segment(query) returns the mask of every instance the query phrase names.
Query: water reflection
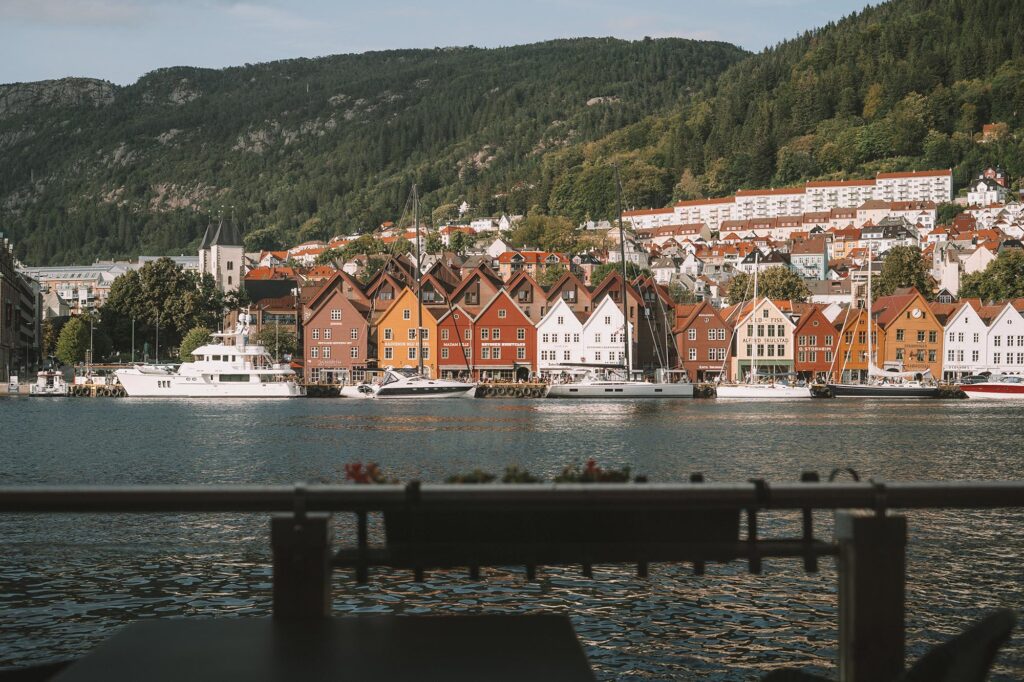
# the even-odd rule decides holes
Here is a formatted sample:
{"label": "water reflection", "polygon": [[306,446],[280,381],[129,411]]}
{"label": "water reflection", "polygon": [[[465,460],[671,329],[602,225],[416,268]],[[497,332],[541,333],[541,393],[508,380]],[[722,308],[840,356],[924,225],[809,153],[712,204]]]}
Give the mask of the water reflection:
{"label": "water reflection", "polygon": [[[0,480],[3,484],[278,483],[342,481],[344,463],[357,459],[376,461],[393,477],[437,481],[454,472],[482,468],[498,473],[512,463],[550,479],[568,463],[595,456],[606,466],[627,466],[656,480],[677,480],[699,470],[713,480],[796,480],[802,470],[849,466],[878,479],[1024,478],[1019,448],[1024,432],[1021,407],[954,402],[898,404],[815,401],[787,403],[486,401],[396,402],[313,400],[265,403],[257,401],[4,401],[0,405]],[[712,567],[700,578],[685,566],[655,566],[648,581],[634,578],[628,567],[596,567],[593,581],[570,569],[545,569],[538,584],[525,584],[522,569],[490,571],[485,582],[470,582],[463,573],[432,573],[422,585],[405,572],[375,573],[372,584],[358,587],[345,573],[336,576],[335,607],[338,612],[433,613],[487,611],[568,613],[603,679],[747,680],[772,667],[794,664],[831,673],[835,654],[835,574],[826,559],[819,575],[804,575],[797,560],[765,561],[765,576],[750,576],[741,563]],[[125,622],[142,617],[269,613],[270,595],[267,520],[260,515],[0,515],[0,665],[45,660],[88,650]],[[910,656],[915,656],[994,606],[1024,603],[1022,513],[913,512],[910,519],[908,614]],[[1018,679],[1024,672],[1024,646],[1018,636],[1001,660],[995,679]],[[795,532],[797,516],[765,518],[765,532]],[[338,543],[352,541],[351,520],[338,516]],[[816,532],[829,533],[830,520],[822,515]],[[373,519],[371,534],[380,539],[380,520]]]}

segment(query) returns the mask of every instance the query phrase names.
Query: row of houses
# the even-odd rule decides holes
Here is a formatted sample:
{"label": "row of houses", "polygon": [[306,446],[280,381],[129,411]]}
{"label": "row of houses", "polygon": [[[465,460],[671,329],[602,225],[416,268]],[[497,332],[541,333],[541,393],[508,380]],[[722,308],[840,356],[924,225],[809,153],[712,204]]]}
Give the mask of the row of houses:
{"label": "row of houses", "polygon": [[[257,302],[251,312],[257,331],[269,323],[292,329],[295,309],[301,310],[304,369],[308,382],[360,381],[369,373],[389,365],[398,367],[422,365],[433,376],[466,376],[478,379],[520,380],[548,373],[567,363],[622,363],[628,334],[633,366],[650,370],[679,364],[670,333],[675,321],[675,307],[666,290],[649,277],[639,277],[624,288],[620,273],[614,272],[590,287],[572,271],[566,271],[551,285],[543,288],[525,268],[505,279],[486,263],[465,269],[437,260],[417,282],[414,264],[404,257],[393,257],[365,284],[341,269],[326,278],[308,282],[288,294],[289,278],[247,280],[246,289]],[[621,302],[625,288],[628,323],[624,324]],[[421,318],[418,300],[420,294],[424,304]]]}
{"label": "row of houses", "polygon": [[41,333],[41,295],[38,282],[20,272],[20,264],[15,257],[12,244],[0,232],[0,381],[6,383],[11,375],[24,375],[38,364]]}
{"label": "row of houses", "polygon": [[758,373],[779,374],[794,373],[806,379],[856,380],[865,378],[868,367],[868,333],[872,334],[871,341],[874,363],[884,369],[916,372],[951,381],[982,372],[1019,375],[1024,373],[1024,299],[984,306],[978,299],[967,299],[954,303],[929,302],[914,288],[875,300],[870,320],[862,299],[857,306],[809,304],[764,299],[741,307],[735,306],[719,310],[707,303],[677,307],[676,343],[682,363],[692,378],[699,381],[745,377],[756,360]]}

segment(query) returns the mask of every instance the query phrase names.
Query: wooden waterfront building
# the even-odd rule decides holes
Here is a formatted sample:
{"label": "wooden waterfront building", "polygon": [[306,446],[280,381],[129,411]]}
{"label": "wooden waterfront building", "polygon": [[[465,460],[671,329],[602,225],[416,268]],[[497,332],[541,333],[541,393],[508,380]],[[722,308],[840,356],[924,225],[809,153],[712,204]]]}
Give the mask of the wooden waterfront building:
{"label": "wooden waterfront building", "polygon": [[303,305],[304,359],[305,380],[310,383],[350,383],[365,380],[367,369],[373,369],[376,349],[370,333],[371,327],[368,320],[370,307],[357,282],[345,273],[338,272],[314,291]]}
{"label": "wooden waterfront building", "polygon": [[732,340],[732,326],[710,302],[705,301],[696,304],[676,306],[676,325],[673,331],[678,356],[691,381],[698,382],[709,382],[721,378],[726,381],[730,380],[730,369],[727,362]]}
{"label": "wooden waterfront building", "polygon": [[536,371],[537,344],[536,339],[536,327],[517,305],[506,290],[501,289],[483,307],[478,315],[474,318],[473,337],[474,378],[483,381],[490,380],[513,381],[529,379]]}

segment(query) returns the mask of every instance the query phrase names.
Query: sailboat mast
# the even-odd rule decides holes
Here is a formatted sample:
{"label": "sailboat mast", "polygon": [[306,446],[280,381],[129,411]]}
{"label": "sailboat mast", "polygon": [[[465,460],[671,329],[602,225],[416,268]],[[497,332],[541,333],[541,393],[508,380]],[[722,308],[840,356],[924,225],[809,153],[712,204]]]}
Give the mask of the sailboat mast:
{"label": "sailboat mast", "polygon": [[622,298],[621,305],[624,323],[623,329],[624,349],[624,364],[626,371],[626,378],[629,379],[632,371],[631,352],[631,340],[629,330],[629,325],[627,299],[627,275],[624,240],[624,232],[622,212],[622,196],[618,167],[616,163],[614,166],[617,194],[617,200],[620,246],[622,286]]}
{"label": "sailboat mast", "polygon": [[871,368],[873,364],[872,349],[872,265],[873,254],[869,245],[868,262],[868,283],[866,307],[867,317],[867,346],[868,350],[867,367],[867,375],[869,381],[871,374]]}
{"label": "sailboat mast", "polygon": [[414,183],[412,187],[413,199],[413,205],[416,245],[416,276],[418,307],[418,327],[416,335],[418,343],[418,350],[417,354],[418,364],[418,373],[422,375],[424,369],[423,360],[423,341],[422,337],[423,327],[423,303],[421,279],[422,275],[420,241],[420,229],[418,217],[418,198],[416,185]]}
{"label": "sailboat mast", "polygon": [[[751,314],[753,314],[758,302],[758,274],[759,250],[756,250],[754,263],[755,267],[754,272],[754,289],[752,301],[752,307]],[[757,383],[757,356],[758,358],[757,347],[758,336],[756,336],[752,345],[752,355],[750,383]],[[753,321],[755,330],[757,329],[756,324],[756,317]]]}

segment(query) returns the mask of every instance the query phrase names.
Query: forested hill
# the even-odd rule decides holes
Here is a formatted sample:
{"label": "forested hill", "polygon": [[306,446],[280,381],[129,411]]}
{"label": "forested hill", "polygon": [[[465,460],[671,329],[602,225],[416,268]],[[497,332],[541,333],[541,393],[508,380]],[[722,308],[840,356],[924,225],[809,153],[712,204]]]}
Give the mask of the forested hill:
{"label": "forested hill", "polygon": [[[662,174],[638,174],[662,183],[662,199],[650,203],[635,193],[626,202],[641,206],[666,204],[669,200],[728,195],[738,188],[784,186],[810,179],[872,177],[878,172],[953,167],[955,185],[962,186],[987,164],[1001,164],[1015,179],[1024,176],[1024,40],[1024,17],[1019,0],[894,0],[812,31],[733,66],[719,78],[712,95],[699,98],[668,116],[654,116],[587,147],[564,150],[545,159],[545,177],[558,178],[549,197],[549,209],[569,215],[608,211],[607,182],[600,193],[591,191],[607,160],[628,155],[639,169],[654,167]],[[981,141],[982,125],[997,122],[997,140]]]}
{"label": "forested hill", "polygon": [[[102,81],[78,79],[0,86],[0,231],[13,239],[19,256],[30,264],[87,262],[94,258],[193,250],[212,213],[233,210],[254,249],[372,228],[400,213],[415,180],[428,210],[466,199],[482,212],[521,212],[547,204],[552,180],[543,174],[544,159],[554,151],[579,148],[651,116],[678,110],[695,95],[706,94],[717,76],[748,54],[729,44],[672,39],[629,42],[610,39],[577,39],[498,49],[466,48],[394,51],[284,61],[219,70],[180,68],[160,69],[123,88]],[[665,188],[658,185],[642,200],[662,200]]]}

